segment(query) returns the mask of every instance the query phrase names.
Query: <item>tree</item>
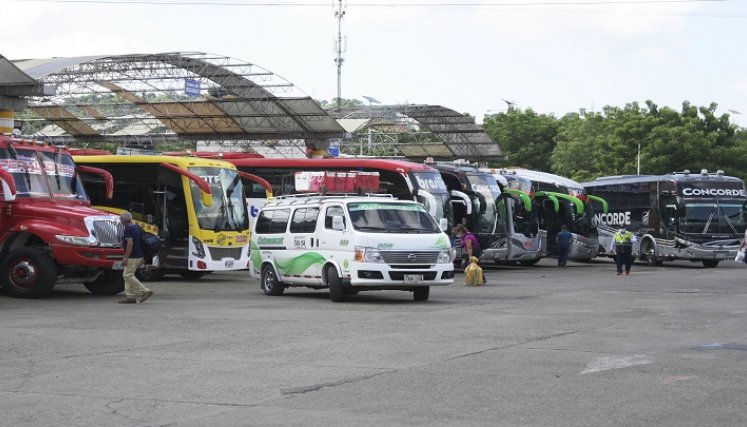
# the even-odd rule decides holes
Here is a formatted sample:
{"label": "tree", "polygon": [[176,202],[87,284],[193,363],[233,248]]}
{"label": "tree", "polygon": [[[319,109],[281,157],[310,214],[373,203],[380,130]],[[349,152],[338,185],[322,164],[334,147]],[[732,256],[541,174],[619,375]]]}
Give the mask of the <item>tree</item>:
{"label": "tree", "polygon": [[549,160],[555,146],[555,137],[558,131],[559,124],[557,119],[551,115],[538,114],[531,110],[512,109],[504,113],[491,116],[486,116],[483,125],[485,131],[499,146],[508,158],[504,165],[519,166],[535,170],[550,171],[550,166]]}
{"label": "tree", "polygon": [[556,141],[557,145],[550,159],[554,172],[579,180],[588,180],[604,175],[637,174],[638,148],[640,143],[640,166],[642,174],[664,174],[686,169],[697,170],[704,168],[711,170],[730,168],[733,174],[742,173],[747,157],[747,144],[736,140],[736,127],[729,123],[728,115],[715,116],[717,105],[713,103],[706,107],[696,107],[684,101],[680,113],[668,107],[660,108],[650,100],[644,108],[635,103],[627,104],[624,108],[607,106],[602,113],[594,113],[581,117],[567,117],[563,119]]}
{"label": "tree", "polygon": [[[360,108],[364,106],[363,102],[359,100],[355,99],[349,99],[341,98],[341,108]],[[315,101],[325,110],[333,109],[337,108],[337,98],[335,97],[329,101],[323,100],[319,100]]]}

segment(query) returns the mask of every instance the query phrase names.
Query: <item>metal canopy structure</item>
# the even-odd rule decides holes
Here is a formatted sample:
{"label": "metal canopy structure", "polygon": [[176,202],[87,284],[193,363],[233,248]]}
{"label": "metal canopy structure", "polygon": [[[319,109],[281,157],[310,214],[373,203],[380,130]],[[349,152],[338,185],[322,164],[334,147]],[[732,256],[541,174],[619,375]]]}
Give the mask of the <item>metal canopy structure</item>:
{"label": "metal canopy structure", "polygon": [[443,160],[464,159],[477,162],[505,160],[506,156],[499,147],[472,118],[445,107],[437,105],[402,104],[404,105],[372,105],[353,110],[343,110],[334,112],[344,127],[367,120],[361,127],[354,131],[354,138],[347,138],[343,143],[344,151],[363,154],[365,144],[378,148],[377,155],[403,156],[409,159],[420,160],[431,157],[435,160]]}
{"label": "metal canopy structure", "polygon": [[155,147],[158,142],[178,140],[205,141],[233,141],[249,148],[253,145],[299,145],[299,140],[323,145],[323,140],[342,137],[345,130],[311,98],[302,93],[291,83],[256,65],[217,55],[178,52],[171,53],[18,60],[11,63],[0,57],[0,94],[14,85],[56,86],[56,93],[31,93],[27,110],[16,119],[23,123],[23,134],[56,143],[92,142],[115,142],[127,145]]}

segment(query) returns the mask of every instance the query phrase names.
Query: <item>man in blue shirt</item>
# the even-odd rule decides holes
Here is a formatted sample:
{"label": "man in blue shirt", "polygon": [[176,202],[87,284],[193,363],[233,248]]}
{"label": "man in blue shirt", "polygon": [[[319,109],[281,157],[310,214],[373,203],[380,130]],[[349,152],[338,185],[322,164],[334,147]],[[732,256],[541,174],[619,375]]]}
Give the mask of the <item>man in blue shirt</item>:
{"label": "man in blue shirt", "polygon": [[120,214],[120,220],[124,227],[123,238],[123,246],[125,250],[122,262],[123,266],[123,277],[125,285],[125,290],[126,298],[118,302],[121,304],[132,304],[136,303],[136,295],[140,293],[140,303],[145,302],[149,297],[153,295],[153,291],[147,288],[139,281],[135,275],[136,270],[144,262],[144,256],[141,244],[140,228],[132,222],[132,214],[126,211]]}
{"label": "man in blue shirt", "polygon": [[569,249],[571,243],[574,237],[574,234],[568,231],[566,225],[561,225],[561,231],[557,234],[556,238],[559,248],[558,266],[562,267],[566,266],[568,257]]}

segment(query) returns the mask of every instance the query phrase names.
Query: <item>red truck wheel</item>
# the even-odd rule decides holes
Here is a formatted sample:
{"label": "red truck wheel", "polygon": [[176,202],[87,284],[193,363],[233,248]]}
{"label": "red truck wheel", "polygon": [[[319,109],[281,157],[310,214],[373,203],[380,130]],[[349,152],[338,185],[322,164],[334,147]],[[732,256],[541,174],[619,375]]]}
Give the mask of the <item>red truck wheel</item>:
{"label": "red truck wheel", "polygon": [[50,292],[57,278],[57,267],[55,262],[49,254],[34,248],[27,247],[12,251],[4,261],[0,271],[0,280],[6,293],[14,297],[29,298],[35,298],[43,296]]}

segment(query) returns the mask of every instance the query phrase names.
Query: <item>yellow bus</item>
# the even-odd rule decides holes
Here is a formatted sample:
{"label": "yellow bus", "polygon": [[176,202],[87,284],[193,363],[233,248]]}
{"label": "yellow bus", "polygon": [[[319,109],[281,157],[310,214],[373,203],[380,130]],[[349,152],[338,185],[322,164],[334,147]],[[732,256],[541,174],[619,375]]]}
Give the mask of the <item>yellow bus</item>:
{"label": "yellow bus", "polygon": [[249,218],[245,201],[242,178],[234,165],[220,160],[151,155],[97,155],[85,150],[72,150],[79,165],[92,166],[110,172],[114,181],[113,198],[107,199],[105,184],[101,177],[91,174],[80,174],[93,206],[112,213],[131,212],[135,221],[146,231],[158,235],[162,243],[161,248],[151,264],[138,270],[138,276],[145,280],[158,280],[165,274],[179,274],[186,278],[198,278],[208,272],[247,269],[249,261]]}

